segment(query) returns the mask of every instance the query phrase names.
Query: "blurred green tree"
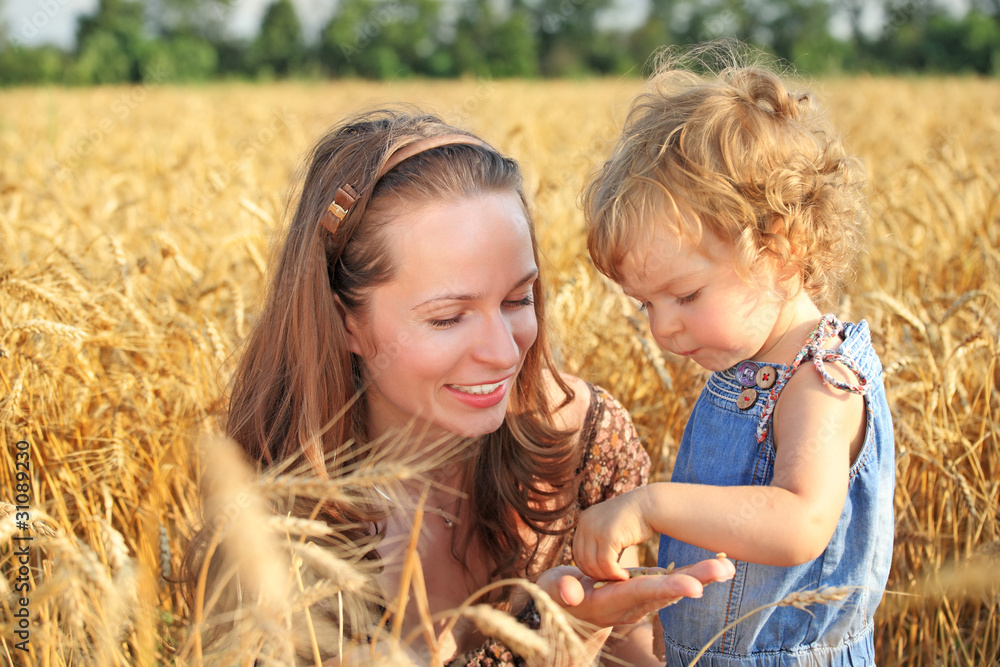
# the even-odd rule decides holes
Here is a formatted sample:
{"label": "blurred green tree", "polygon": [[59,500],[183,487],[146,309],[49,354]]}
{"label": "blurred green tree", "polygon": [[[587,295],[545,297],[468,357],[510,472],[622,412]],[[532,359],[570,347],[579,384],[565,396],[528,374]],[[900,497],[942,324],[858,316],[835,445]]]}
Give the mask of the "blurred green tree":
{"label": "blurred green tree", "polygon": [[52,46],[46,46],[31,48],[15,45],[9,45],[0,49],[0,85],[6,86],[13,85],[51,84],[63,81],[68,58],[67,54]]}
{"label": "blurred green tree", "polygon": [[535,36],[530,15],[522,5],[515,3],[504,11],[498,11],[492,0],[469,0],[464,5],[455,26],[455,35],[451,45],[453,68],[457,74],[472,74],[483,77],[532,77],[538,74],[538,59]]}
{"label": "blurred green tree", "polygon": [[[250,41],[225,34],[236,0],[100,0],[95,11],[79,20],[73,52],[64,54],[52,47],[26,47],[45,17],[40,11],[0,29],[0,85],[60,82],[82,84],[202,80],[223,77],[353,76],[380,79],[408,76],[532,77],[645,72],[650,55],[661,47],[732,37],[760,46],[811,74],[844,71],[997,73],[1000,69],[1000,0],[968,0],[968,8],[957,8],[940,0],[874,0],[877,6],[863,0],[652,0],[634,28],[624,28],[617,18],[628,0],[340,0],[314,48],[308,47],[292,0],[270,0],[256,37]],[[848,34],[836,37],[830,32],[835,20],[847,26]],[[874,9],[882,15],[881,25],[873,25],[864,18]]]}
{"label": "blurred green tree", "polygon": [[248,56],[251,66],[258,76],[271,77],[285,77],[296,74],[302,69],[307,53],[301,25],[291,0],[275,0],[265,11],[260,30],[249,51]]}
{"label": "blurred green tree", "polygon": [[157,82],[192,82],[208,80],[214,77],[218,68],[219,60],[217,50],[207,39],[188,33],[179,33],[156,41],[147,60],[147,71],[155,74]]}
{"label": "blurred green tree", "polygon": [[143,81],[143,68],[152,50],[151,41],[146,31],[143,4],[133,0],[100,0],[97,10],[94,14],[80,18],[76,35],[77,45],[74,62],[67,74],[69,82],[82,84],[132,82]]}
{"label": "blurred green tree", "polygon": [[440,13],[441,0],[342,0],[336,12],[321,32],[319,51],[321,64],[331,76],[357,76],[380,79],[414,75],[437,76],[451,75],[455,72],[449,54],[444,51]]}

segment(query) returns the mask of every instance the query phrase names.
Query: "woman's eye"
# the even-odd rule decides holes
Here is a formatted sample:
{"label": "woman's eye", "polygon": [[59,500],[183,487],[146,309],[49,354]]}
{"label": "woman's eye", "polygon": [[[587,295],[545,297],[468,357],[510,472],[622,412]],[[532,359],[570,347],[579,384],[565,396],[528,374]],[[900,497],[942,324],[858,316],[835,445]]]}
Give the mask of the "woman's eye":
{"label": "woman's eye", "polygon": [[529,294],[523,298],[515,300],[505,300],[503,303],[504,307],[513,309],[526,307],[533,305],[533,295]]}
{"label": "woman's eye", "polygon": [[[523,298],[506,300],[502,301],[502,308],[510,310],[515,310],[531,306],[534,302],[532,293],[530,293]],[[431,319],[427,321],[433,328],[447,328],[458,324],[462,319],[462,313],[449,318]]]}
{"label": "woman's eye", "polygon": [[456,324],[460,321],[461,317],[459,314],[455,316],[450,318],[444,319],[433,319],[428,321],[431,326],[437,328],[447,328]]}
{"label": "woman's eye", "polygon": [[637,307],[640,312],[645,312],[647,309],[647,304],[644,302],[639,302]]}
{"label": "woman's eye", "polygon": [[697,299],[700,294],[700,289],[685,296],[679,297],[677,299],[678,304],[687,304],[692,302]]}

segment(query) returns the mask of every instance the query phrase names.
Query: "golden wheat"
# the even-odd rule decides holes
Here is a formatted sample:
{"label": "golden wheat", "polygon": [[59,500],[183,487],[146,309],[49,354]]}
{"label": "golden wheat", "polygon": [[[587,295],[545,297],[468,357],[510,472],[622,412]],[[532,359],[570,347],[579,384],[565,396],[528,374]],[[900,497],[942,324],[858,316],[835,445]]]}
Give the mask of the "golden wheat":
{"label": "golden wheat", "polygon": [[501,640],[530,664],[545,664],[539,662],[549,657],[550,651],[549,643],[542,637],[519,623],[510,615],[486,604],[479,604],[467,608],[462,611],[463,616],[470,618],[484,635],[497,638]]}
{"label": "golden wheat", "polygon": [[[142,102],[132,103],[129,88],[3,90],[4,124],[0,126],[0,381],[0,490],[14,489],[16,441],[30,442],[35,560],[31,563],[32,639],[28,654],[17,651],[6,619],[0,629],[0,655],[19,664],[70,665],[99,657],[120,665],[194,664],[243,659],[242,649],[313,665],[318,645],[371,664],[407,664],[403,647],[380,643],[374,659],[346,639],[342,627],[362,627],[364,610],[345,607],[369,574],[354,561],[321,562],[305,544],[311,525],[275,520],[261,536],[275,574],[243,616],[200,618],[172,579],[198,522],[203,467],[194,447],[198,434],[221,429],[225,388],[239,344],[257,318],[273,235],[288,213],[285,198],[301,156],[318,133],[352,110],[390,101],[415,102],[475,131],[521,161],[537,224],[559,358],[566,369],[605,386],[629,408],[653,458],[655,480],[669,475],[674,449],[705,373],[691,363],[663,356],[628,301],[588,264],[577,197],[588,171],[606,154],[638,81],[523,82],[279,83],[262,87],[234,84],[195,88],[146,87]],[[1000,654],[997,547],[1000,542],[1000,443],[997,436],[1000,330],[1000,133],[996,126],[1000,83],[976,79],[862,78],[816,82],[851,147],[863,157],[871,174],[869,246],[837,310],[844,318],[869,320],[884,364],[897,437],[896,544],[889,591],[876,617],[877,654],[880,665],[993,665]],[[346,499],[356,486],[283,474],[244,482],[261,509],[286,497]],[[412,460],[395,467],[387,459],[356,471],[355,485],[418,480]],[[200,661],[191,639],[210,623],[248,630],[229,652],[205,644]],[[9,519],[0,518],[0,581],[13,582]],[[572,645],[580,636],[543,600],[550,630]],[[479,607],[480,621],[504,637],[510,624]],[[293,639],[281,632],[291,623],[310,631]],[[1,618],[11,619],[11,597],[0,596]]]}

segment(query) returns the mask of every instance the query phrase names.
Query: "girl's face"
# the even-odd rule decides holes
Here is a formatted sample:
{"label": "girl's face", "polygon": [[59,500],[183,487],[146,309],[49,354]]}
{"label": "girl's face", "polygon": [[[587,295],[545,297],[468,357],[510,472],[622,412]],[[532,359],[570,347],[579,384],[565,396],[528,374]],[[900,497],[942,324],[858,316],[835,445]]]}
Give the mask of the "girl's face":
{"label": "girl's face", "polygon": [[347,317],[351,350],[363,358],[370,384],[366,397],[371,438],[405,426],[415,418],[429,428],[428,436],[450,433],[473,437],[495,431],[503,423],[510,390],[538,331],[531,290],[538,275],[528,226],[519,197],[514,192],[490,193],[456,201],[427,203],[404,213],[387,226],[386,240],[397,272],[393,280],[372,290],[366,318]]}
{"label": "girl's face", "polygon": [[710,371],[725,370],[745,359],[778,362],[768,358],[787,327],[783,311],[784,300],[776,290],[778,282],[773,270],[755,271],[755,284],[748,284],[736,273],[733,247],[706,230],[697,246],[679,239],[666,225],[657,224],[649,244],[633,248],[622,263],[623,290],[646,307],[651,332],[658,344],[667,351],[690,358]]}

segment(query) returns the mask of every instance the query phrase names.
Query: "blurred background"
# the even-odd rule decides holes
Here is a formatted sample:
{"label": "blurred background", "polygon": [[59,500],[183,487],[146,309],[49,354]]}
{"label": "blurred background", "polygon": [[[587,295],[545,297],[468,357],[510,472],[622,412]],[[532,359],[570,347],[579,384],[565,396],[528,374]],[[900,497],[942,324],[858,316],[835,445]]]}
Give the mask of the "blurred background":
{"label": "blurred background", "polygon": [[816,75],[868,73],[962,73],[991,75],[1000,69],[1000,0],[749,0],[351,0],[0,0],[0,85],[197,82],[206,80],[358,77],[383,80],[404,77],[577,77],[591,75],[644,74],[642,66],[657,47],[731,36],[753,43],[795,64],[800,71]]}

